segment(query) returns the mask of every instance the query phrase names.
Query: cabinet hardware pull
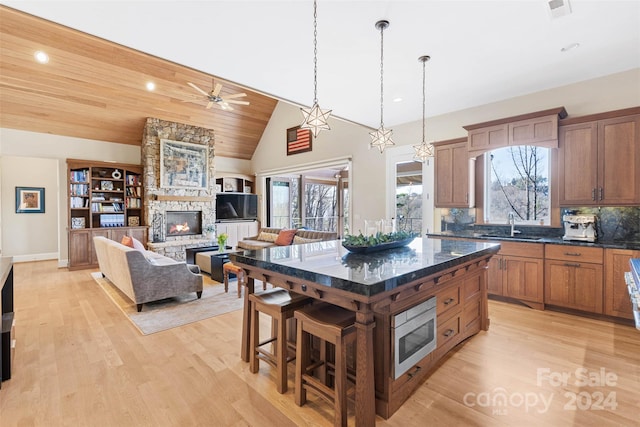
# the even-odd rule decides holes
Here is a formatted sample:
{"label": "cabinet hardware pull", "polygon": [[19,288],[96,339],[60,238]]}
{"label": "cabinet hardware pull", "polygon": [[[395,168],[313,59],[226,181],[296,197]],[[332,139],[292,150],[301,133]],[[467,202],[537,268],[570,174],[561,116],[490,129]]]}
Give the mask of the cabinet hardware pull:
{"label": "cabinet hardware pull", "polygon": [[592,201],[596,201],[596,188],[593,188],[592,191]]}
{"label": "cabinet hardware pull", "polygon": [[600,199],[602,202],[603,198],[603,187],[600,187]]}
{"label": "cabinet hardware pull", "polygon": [[582,265],[579,263],[565,263],[565,266],[574,267],[579,267]]}
{"label": "cabinet hardware pull", "polygon": [[448,305],[456,300],[453,298],[448,298],[448,299],[444,301],[444,305]]}
{"label": "cabinet hardware pull", "polygon": [[452,329],[448,329],[448,330],[443,333],[443,334],[445,337],[449,337],[453,335],[456,332]]}
{"label": "cabinet hardware pull", "polygon": [[415,371],[411,373],[409,373],[407,374],[409,378],[411,378],[419,372],[421,371],[421,367],[420,366],[416,366]]}
{"label": "cabinet hardware pull", "polygon": [[581,256],[581,253],[575,253],[569,252],[565,252],[564,255],[569,256]]}

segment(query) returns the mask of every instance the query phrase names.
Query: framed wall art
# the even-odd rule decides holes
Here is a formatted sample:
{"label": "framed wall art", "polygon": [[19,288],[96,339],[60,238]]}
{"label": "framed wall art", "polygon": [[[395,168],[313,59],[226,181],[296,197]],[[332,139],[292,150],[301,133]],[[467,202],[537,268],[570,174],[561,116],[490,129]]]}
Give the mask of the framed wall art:
{"label": "framed wall art", "polygon": [[173,188],[192,189],[196,190],[207,189],[208,177],[208,146],[204,145],[161,139],[160,150],[160,188]]}
{"label": "framed wall art", "polygon": [[312,135],[310,129],[301,129],[299,125],[295,127],[286,130],[287,155],[297,154],[299,153],[312,151]]}
{"label": "framed wall art", "polygon": [[40,187],[16,187],[16,213],[45,213],[45,189]]}

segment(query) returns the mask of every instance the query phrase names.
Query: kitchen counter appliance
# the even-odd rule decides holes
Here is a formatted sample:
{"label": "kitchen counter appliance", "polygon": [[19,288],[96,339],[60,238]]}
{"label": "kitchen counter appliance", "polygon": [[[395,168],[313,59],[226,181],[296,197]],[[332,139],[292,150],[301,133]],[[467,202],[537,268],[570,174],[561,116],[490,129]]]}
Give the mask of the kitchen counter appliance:
{"label": "kitchen counter appliance", "polygon": [[595,242],[597,238],[596,225],[596,215],[564,215],[563,220],[565,233],[562,240],[571,240],[591,242]]}
{"label": "kitchen counter appliance", "polygon": [[633,310],[634,319],[636,328],[640,331],[640,259],[631,259],[630,262],[631,272],[625,272],[625,279]]}

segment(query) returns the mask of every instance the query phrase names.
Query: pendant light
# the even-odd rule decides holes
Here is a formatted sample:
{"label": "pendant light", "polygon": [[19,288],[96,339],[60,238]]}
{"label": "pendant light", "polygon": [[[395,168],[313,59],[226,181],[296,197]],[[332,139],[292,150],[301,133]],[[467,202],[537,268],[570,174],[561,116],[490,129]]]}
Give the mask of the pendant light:
{"label": "pendant light", "polygon": [[384,47],[383,32],[389,25],[389,21],[385,20],[376,21],[375,27],[380,31],[381,44],[380,67],[380,85],[381,89],[380,102],[380,127],[375,131],[370,133],[372,140],[369,147],[377,147],[380,151],[381,154],[387,146],[395,145],[391,138],[392,130],[384,128],[383,111],[383,97],[384,93],[383,80],[383,73]]}
{"label": "pendant light", "polygon": [[422,84],[423,88],[422,107],[422,142],[418,145],[412,145],[415,151],[414,160],[424,163],[428,160],[428,158],[434,156],[433,145],[431,144],[427,144],[425,139],[426,131],[426,93],[425,86],[426,62],[430,60],[430,56],[425,55],[418,58],[419,61],[422,62],[423,68],[423,79]]}
{"label": "pendant light", "polygon": [[303,116],[303,122],[300,127],[302,129],[310,129],[311,132],[315,138],[321,130],[330,130],[328,123],[328,119],[330,116],[332,110],[325,110],[320,108],[317,98],[317,7],[316,0],[314,0],[313,6],[314,20],[314,95],[313,106],[310,108],[300,108]]}

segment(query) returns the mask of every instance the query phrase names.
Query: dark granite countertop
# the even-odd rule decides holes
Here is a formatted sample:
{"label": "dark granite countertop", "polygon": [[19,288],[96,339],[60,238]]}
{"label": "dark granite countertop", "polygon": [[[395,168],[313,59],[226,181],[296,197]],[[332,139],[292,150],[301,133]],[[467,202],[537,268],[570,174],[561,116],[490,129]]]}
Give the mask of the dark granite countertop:
{"label": "dark granite countertop", "polygon": [[606,248],[640,250],[640,242],[618,241],[614,241],[600,240],[593,243],[588,242],[563,240],[562,237],[551,237],[545,236],[541,237],[533,235],[517,235],[514,237],[494,235],[488,236],[485,234],[472,231],[444,231],[446,232],[428,233],[426,236],[436,238],[448,238],[446,237],[493,241],[508,241],[532,243],[538,243],[589,247]]}
{"label": "dark granite countertop", "polygon": [[259,250],[249,250],[229,255],[232,261],[269,270],[286,275],[296,277],[322,285],[347,291],[368,297],[399,287],[420,277],[428,276],[485,255],[497,253],[501,246],[497,243],[431,238],[416,238],[408,246],[365,254],[351,253],[342,246],[340,240],[318,242],[296,245],[271,247]]}

